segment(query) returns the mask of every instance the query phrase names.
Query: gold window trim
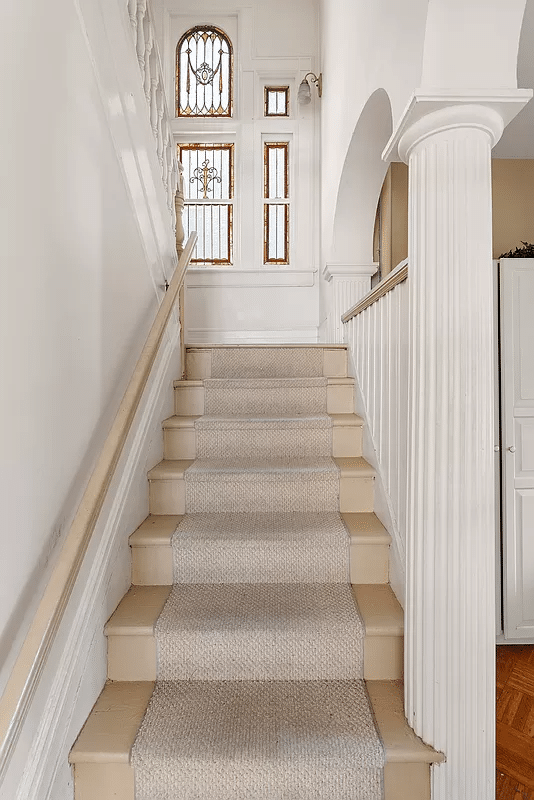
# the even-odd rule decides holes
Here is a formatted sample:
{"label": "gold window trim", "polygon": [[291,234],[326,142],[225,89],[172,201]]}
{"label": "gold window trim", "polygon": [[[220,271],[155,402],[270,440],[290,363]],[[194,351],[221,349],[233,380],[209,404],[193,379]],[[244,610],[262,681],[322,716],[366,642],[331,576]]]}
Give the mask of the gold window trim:
{"label": "gold window trim", "polygon": [[208,142],[200,143],[177,143],[178,160],[182,161],[182,153],[185,151],[220,150],[227,150],[229,153],[229,196],[227,200],[215,200],[211,198],[184,198],[185,202],[185,206],[197,206],[208,207],[223,206],[228,209],[227,234],[228,259],[206,258],[192,258],[191,263],[213,264],[223,266],[229,266],[233,264],[233,215],[234,185],[234,143],[228,143]]}
{"label": "gold window trim", "polygon": [[[276,264],[285,265],[289,264],[289,203],[272,202],[274,203],[264,203],[264,264]],[[269,214],[269,208],[279,206],[284,208],[284,222],[285,226],[284,245],[284,254],[283,258],[269,258],[269,237],[270,233]]]}
{"label": "gold window trim", "polygon": [[[283,142],[264,142],[264,198],[273,200],[288,199],[289,197],[289,141]],[[283,198],[269,198],[268,194],[268,190],[270,178],[269,155],[269,149],[281,149],[285,151],[284,178],[284,194]]]}
{"label": "gold window trim", "polygon": [[[289,116],[289,86],[264,86],[264,116],[269,117],[285,117]],[[274,113],[268,112],[268,96],[269,92],[283,92],[285,95],[285,111],[281,113]]]}

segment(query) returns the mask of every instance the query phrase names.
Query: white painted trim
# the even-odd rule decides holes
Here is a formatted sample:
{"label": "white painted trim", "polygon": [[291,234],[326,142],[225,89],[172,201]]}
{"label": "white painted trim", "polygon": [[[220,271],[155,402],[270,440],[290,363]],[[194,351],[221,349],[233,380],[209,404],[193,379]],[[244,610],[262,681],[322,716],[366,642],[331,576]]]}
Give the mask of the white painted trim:
{"label": "white painted trim", "polygon": [[[88,0],[73,0],[93,68],[96,83],[113,145],[129,197],[132,211],[141,239],[156,295],[160,301],[164,293],[164,284],[166,279],[170,280],[177,263],[175,236],[161,176],[161,170],[150,120],[126,5],[122,8],[115,3],[98,2],[106,38],[112,40],[115,48],[110,58],[116,85],[112,104],[110,100],[110,90],[99,70],[98,63],[88,30],[87,17],[93,22],[94,10]],[[143,153],[148,165],[139,163],[138,151]]]}
{"label": "white painted trim", "polygon": [[479,125],[492,132],[495,145],[501,135],[503,128],[513,119],[530,99],[534,92],[530,89],[438,89],[434,90],[416,89],[403,112],[382,154],[383,160],[388,162],[398,157],[407,163],[410,149],[427,134],[434,134],[440,130],[455,128],[466,124],[471,128],[475,127],[476,116],[480,114]]}
{"label": "white painted trim", "polygon": [[171,393],[169,372],[173,367],[173,356],[179,340],[176,335],[166,343],[143,408],[127,444],[128,452],[100,538],[74,619],[70,629],[38,728],[33,739],[29,757],[16,796],[16,800],[42,800],[49,797],[55,773],[60,761],[67,758],[72,742],[68,740],[70,724],[74,711],[80,683],[84,676],[94,637],[102,634],[95,627],[95,619],[99,620],[98,608],[104,605],[105,593],[122,531],[121,519],[129,499],[136,474],[146,469],[146,458],[152,437],[157,431],[161,421],[157,413],[165,386]]}
{"label": "white painted trim", "polygon": [[369,264],[332,262],[327,262],[322,271],[323,276],[327,281],[331,281],[335,277],[348,277],[352,276],[367,277],[371,278],[377,271],[379,267],[378,262],[373,262]]}
{"label": "white painted trim", "polygon": [[253,270],[197,269],[193,267],[188,270],[186,284],[188,289],[197,288],[241,288],[274,287],[314,287],[316,270]]}
{"label": "white painted trim", "polygon": [[350,346],[348,346],[348,373],[355,378],[355,411],[364,421],[362,451],[363,456],[374,469],[376,473],[375,484],[374,512],[391,536],[391,542],[389,552],[389,583],[403,609],[405,603],[406,557],[405,546],[399,531],[395,513],[389,493],[386,491],[383,470],[377,454],[377,450],[372,435],[368,412],[361,389],[358,376]]}
{"label": "white painted trim", "polygon": [[194,342],[195,344],[214,343],[256,342],[283,343],[317,343],[318,339],[317,328],[313,327],[285,329],[281,328],[274,330],[230,330],[218,328],[187,328],[186,333],[187,342]]}

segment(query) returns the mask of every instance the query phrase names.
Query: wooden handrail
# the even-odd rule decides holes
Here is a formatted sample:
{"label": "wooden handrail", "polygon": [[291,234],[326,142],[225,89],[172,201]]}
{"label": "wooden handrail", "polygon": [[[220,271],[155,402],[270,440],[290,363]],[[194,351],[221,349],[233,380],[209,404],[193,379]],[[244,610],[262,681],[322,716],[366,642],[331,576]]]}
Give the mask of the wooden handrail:
{"label": "wooden handrail", "polygon": [[95,467],[59,554],[54,568],[0,701],[0,781],[4,775],[54,640],[72,592],[118,462],[157,355],[163,336],[185,276],[197,238],[197,233],[192,233],[180,258],[167,292],[160,306]]}
{"label": "wooden handrail", "polygon": [[343,323],[348,322],[363,311],[376,302],[400,283],[407,279],[408,275],[408,263],[407,259],[398,264],[393,271],[390,272],[388,276],[378,283],[375,287],[344,314],[342,315],[341,319]]}

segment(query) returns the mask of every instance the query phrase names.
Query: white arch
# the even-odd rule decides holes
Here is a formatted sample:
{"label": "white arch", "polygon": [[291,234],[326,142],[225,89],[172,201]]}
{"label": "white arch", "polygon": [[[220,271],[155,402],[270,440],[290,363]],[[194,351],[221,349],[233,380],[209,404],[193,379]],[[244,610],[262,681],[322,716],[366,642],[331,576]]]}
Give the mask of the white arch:
{"label": "white arch", "polygon": [[387,166],[381,159],[381,153],[391,134],[392,128],[392,115],[390,101],[385,89],[377,89],[369,98],[363,109],[353,133],[344,164],[337,197],[333,233],[333,252],[335,261],[347,263],[371,263],[373,259],[373,234],[376,209]]}

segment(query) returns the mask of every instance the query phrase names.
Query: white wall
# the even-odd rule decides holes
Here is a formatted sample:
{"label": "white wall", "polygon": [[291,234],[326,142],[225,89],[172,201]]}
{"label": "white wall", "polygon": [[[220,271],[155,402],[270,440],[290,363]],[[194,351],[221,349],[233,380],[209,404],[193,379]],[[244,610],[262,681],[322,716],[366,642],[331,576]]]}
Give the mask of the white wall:
{"label": "white wall", "polygon": [[[3,110],[0,132],[0,237],[3,261],[0,303],[2,390],[0,405],[3,475],[1,486],[3,519],[0,569],[0,691],[4,685],[60,543],[67,530],[156,311],[164,272],[169,277],[175,265],[173,237],[125,5],[119,0],[52,0],[45,4],[0,4],[0,104]],[[121,510],[114,522],[113,534],[122,533],[102,561],[109,585],[107,595],[117,598],[127,579],[127,530],[121,530]],[[24,731],[16,763],[38,732],[40,714],[32,712],[32,729]],[[129,512],[129,524],[138,523],[146,511],[140,492]],[[158,460],[156,452],[149,455],[151,433],[138,444],[138,459]],[[103,678],[104,651],[100,641],[91,672]],[[12,771],[0,796],[13,799],[17,773]],[[158,380],[169,388],[176,364],[172,376],[163,371]],[[95,600],[108,613],[110,604],[102,597]],[[108,567],[121,552],[115,575]],[[95,621],[89,614],[85,622],[90,627]],[[166,357],[169,368],[173,359],[170,350]],[[129,464],[132,476],[139,465]],[[62,659],[61,647],[53,658]],[[64,646],[69,628],[62,632]]]}
{"label": "white wall", "polygon": [[[312,86],[313,99],[311,105],[300,107],[296,101],[298,86],[305,73],[318,68],[318,8],[316,0],[269,0],[234,0],[222,7],[213,0],[165,0],[160,36],[163,44],[169,104],[174,102],[175,49],[180,36],[194,24],[213,23],[229,34],[235,49],[235,113],[231,119],[175,119],[173,128],[177,142],[207,141],[234,142],[235,148],[234,260],[231,267],[192,271],[188,281],[187,318],[187,337],[189,342],[253,341],[315,341],[317,337],[318,311],[319,215],[319,140],[318,111],[320,102]],[[290,142],[290,265],[265,267],[263,260],[263,143],[265,139]],[[263,116],[263,93],[265,85],[288,85],[290,89],[290,115],[286,118],[268,119]]]}

